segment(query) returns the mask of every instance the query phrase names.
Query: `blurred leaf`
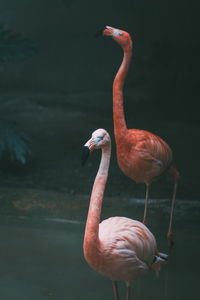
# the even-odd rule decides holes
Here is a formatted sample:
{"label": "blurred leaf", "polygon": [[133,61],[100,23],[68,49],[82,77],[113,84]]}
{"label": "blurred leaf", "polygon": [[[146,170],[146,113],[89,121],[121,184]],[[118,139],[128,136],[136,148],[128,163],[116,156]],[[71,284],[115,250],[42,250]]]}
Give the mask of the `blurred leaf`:
{"label": "blurred leaf", "polygon": [[1,23],[0,25],[0,61],[4,62],[9,61],[13,61],[17,59],[21,59],[26,58],[30,56],[36,52],[36,45],[34,42],[27,38],[23,38],[20,33],[15,33],[11,30],[5,30],[3,25]]}
{"label": "blurred leaf", "polygon": [[30,146],[31,142],[29,137],[13,122],[9,122],[4,120],[0,120],[0,160],[5,162],[12,163],[18,163],[22,165],[25,165],[32,155],[32,152]]}

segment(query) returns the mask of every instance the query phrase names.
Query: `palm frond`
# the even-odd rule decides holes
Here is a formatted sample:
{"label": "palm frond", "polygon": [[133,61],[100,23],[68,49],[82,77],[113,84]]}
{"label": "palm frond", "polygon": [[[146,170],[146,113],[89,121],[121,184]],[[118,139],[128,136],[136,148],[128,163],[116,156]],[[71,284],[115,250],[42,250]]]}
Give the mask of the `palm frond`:
{"label": "palm frond", "polygon": [[12,61],[17,59],[21,59],[26,58],[30,56],[36,52],[36,45],[34,42],[27,38],[23,38],[20,33],[15,33],[11,30],[5,30],[4,25],[0,24],[0,60],[1,62]]}
{"label": "palm frond", "polygon": [[0,161],[8,163],[18,163],[22,165],[25,165],[32,155],[32,152],[30,146],[31,142],[29,137],[13,122],[6,121],[4,120],[0,120]]}

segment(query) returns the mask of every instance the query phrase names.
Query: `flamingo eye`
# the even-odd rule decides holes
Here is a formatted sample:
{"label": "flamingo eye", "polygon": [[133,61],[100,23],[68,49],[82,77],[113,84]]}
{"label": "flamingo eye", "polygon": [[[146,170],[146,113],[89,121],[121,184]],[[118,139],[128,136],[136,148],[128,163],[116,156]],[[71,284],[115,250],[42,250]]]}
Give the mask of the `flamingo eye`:
{"label": "flamingo eye", "polygon": [[96,144],[98,145],[103,139],[103,137],[102,136],[98,136],[96,139]]}
{"label": "flamingo eye", "polygon": [[113,34],[111,35],[116,36],[122,36],[124,34],[117,29],[114,29],[113,32]]}

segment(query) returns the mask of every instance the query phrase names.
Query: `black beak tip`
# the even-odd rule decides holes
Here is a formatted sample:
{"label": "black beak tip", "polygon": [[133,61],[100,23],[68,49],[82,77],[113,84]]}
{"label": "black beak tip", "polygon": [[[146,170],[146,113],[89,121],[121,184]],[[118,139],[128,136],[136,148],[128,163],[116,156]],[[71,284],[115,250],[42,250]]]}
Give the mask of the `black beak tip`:
{"label": "black beak tip", "polygon": [[85,146],[83,146],[82,153],[82,164],[83,166],[86,162],[89,156],[90,152],[89,147]]}
{"label": "black beak tip", "polygon": [[99,30],[94,34],[94,38],[98,38],[98,37],[103,35],[103,31],[107,28],[105,27]]}

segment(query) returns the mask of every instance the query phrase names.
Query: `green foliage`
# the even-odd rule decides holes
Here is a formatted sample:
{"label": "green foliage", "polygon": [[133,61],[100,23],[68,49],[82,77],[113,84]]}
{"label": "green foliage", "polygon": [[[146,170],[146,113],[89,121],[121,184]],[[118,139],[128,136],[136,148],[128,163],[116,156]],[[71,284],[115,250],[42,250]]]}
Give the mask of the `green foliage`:
{"label": "green foliage", "polygon": [[6,121],[4,120],[0,120],[0,161],[4,162],[3,163],[3,164],[8,163],[18,163],[24,166],[31,157],[32,153],[30,147],[30,140],[29,138],[15,123]]}
{"label": "green foliage", "polygon": [[23,38],[20,33],[16,34],[11,30],[6,30],[4,29],[4,25],[0,24],[0,61],[3,62],[9,61],[13,61],[17,59],[21,59],[26,58],[35,53],[36,49],[36,44],[30,40],[26,38]]}

